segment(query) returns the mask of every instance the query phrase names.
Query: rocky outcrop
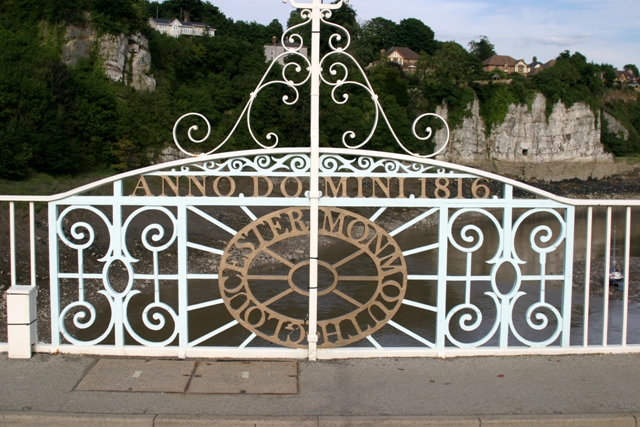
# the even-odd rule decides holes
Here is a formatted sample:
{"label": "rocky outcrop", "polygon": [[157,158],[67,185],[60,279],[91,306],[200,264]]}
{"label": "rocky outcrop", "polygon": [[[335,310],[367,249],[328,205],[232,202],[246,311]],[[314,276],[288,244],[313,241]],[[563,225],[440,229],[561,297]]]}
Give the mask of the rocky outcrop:
{"label": "rocky outcrop", "polygon": [[621,123],[608,113],[604,112],[604,117],[606,121],[607,125],[608,131],[620,137],[622,140],[627,141],[629,137],[629,132]]}
{"label": "rocky outcrop", "polygon": [[93,29],[89,27],[84,28],[70,25],[66,27],[65,42],[62,49],[62,61],[68,65],[73,66],[82,58],[88,57],[93,46],[95,39],[93,35]]}
{"label": "rocky outcrop", "polygon": [[[477,99],[470,105],[471,115],[457,128],[452,130],[449,145],[438,158],[454,163],[474,166],[497,173],[511,175],[521,178],[533,178],[551,181],[574,178],[599,178],[623,172],[628,168],[625,164],[615,163],[612,154],[605,152],[601,142],[600,121],[587,105],[578,103],[569,108],[560,102],[556,104],[550,117],[546,117],[546,98],[538,93],[530,109],[527,105],[510,105],[504,123],[494,127],[489,135],[486,134],[486,126],[479,112],[479,103]],[[438,148],[442,146],[446,137],[445,131],[441,130],[436,133],[436,143]],[[446,118],[448,114],[446,107],[442,107],[436,112]]]}
{"label": "rocky outcrop", "polygon": [[151,56],[149,52],[148,39],[140,33],[131,35],[119,34],[118,36],[109,34],[103,35],[99,40],[99,52],[102,59],[105,71],[107,75],[111,80],[116,82],[123,81],[125,85],[132,86],[138,90],[147,90],[151,91],[155,90],[156,84],[155,80],[146,74],[150,71],[151,61]]}
{"label": "rocky outcrop", "polygon": [[66,64],[73,66],[82,58],[88,57],[95,46],[103,62],[103,67],[109,79],[115,82],[121,82],[138,90],[154,91],[156,87],[156,80],[148,74],[151,64],[151,56],[149,52],[148,39],[140,33],[129,35],[122,34],[118,35],[106,34],[98,37],[96,31],[90,26],[80,27],[69,25],[66,30],[65,41],[62,51],[62,59]]}
{"label": "rocky outcrop", "polygon": [[175,147],[170,146],[163,149],[159,156],[157,156],[157,163],[164,163],[181,159],[184,159],[190,157]]}

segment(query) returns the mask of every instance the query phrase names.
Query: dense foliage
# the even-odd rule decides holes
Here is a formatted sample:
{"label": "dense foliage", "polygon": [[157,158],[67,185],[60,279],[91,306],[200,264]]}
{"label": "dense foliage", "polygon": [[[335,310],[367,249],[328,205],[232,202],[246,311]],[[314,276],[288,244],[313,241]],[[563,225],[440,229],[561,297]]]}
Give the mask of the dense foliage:
{"label": "dense foliage", "polygon": [[599,76],[600,68],[592,63],[588,63],[586,58],[579,53],[571,54],[565,50],[558,58],[556,64],[537,75],[534,79],[537,89],[547,97],[547,113],[550,114],[555,104],[561,100],[568,108],[578,102],[584,102],[592,107],[592,111],[600,111],[603,86]]}
{"label": "dense foliage", "polygon": [[[33,172],[67,176],[103,168],[118,172],[148,164],[172,139],[171,130],[176,119],[190,110],[202,113],[212,122],[212,140],[221,142],[229,133],[268,66],[262,47],[284,33],[278,20],[266,25],[229,20],[216,6],[202,0],[168,0],[158,3],[147,0],[0,0],[0,61],[0,122],[0,178],[23,179]],[[444,103],[449,107],[449,122],[454,127],[470,114],[468,107],[477,97],[488,132],[503,121],[510,103],[529,104],[537,91],[547,95],[549,110],[560,99],[567,105],[585,101],[597,112],[602,106],[603,85],[598,76],[601,69],[607,73],[607,67],[596,66],[578,53],[563,52],[555,65],[530,80],[515,74],[512,84],[477,84],[491,77],[482,71],[481,60],[496,51],[486,36],[469,44],[470,52],[455,42],[439,42],[427,24],[412,18],[398,23],[379,17],[359,24],[355,9],[347,7],[335,12],[330,20],[347,28],[352,36],[350,51],[360,62],[347,65],[350,78],[363,82],[358,70],[364,69],[399,139],[412,151],[425,153],[432,149],[411,135],[411,122],[423,112],[433,112]],[[91,25],[101,33],[141,32],[149,38],[153,74],[158,86],[154,92],[137,92],[121,83],[112,83],[106,77],[97,51],[71,68],[60,59],[66,25]],[[334,93],[329,85],[322,86],[321,143],[326,146],[341,146],[343,140],[354,146],[369,136],[376,116],[370,94],[356,85],[343,86]],[[275,142],[265,138],[270,132],[279,135],[281,146],[308,146],[309,108],[308,85],[300,88],[300,100],[292,106],[284,105],[283,96],[294,99],[297,94],[285,85],[272,85],[259,93],[252,110],[252,124],[256,137],[266,144]],[[622,101],[603,105],[631,131],[630,140],[622,141],[619,135],[603,134],[603,140],[616,155],[640,154],[640,108],[637,101]],[[186,13],[192,21],[204,22],[216,29],[216,37],[171,38],[151,30],[146,24],[148,17],[179,18]],[[383,59],[380,51],[395,46],[406,46],[421,54],[415,73],[409,74]],[[368,148],[391,151],[398,148],[382,119]],[[245,125],[240,125],[227,147],[234,150],[254,147]],[[288,76],[304,80],[305,66],[298,75],[290,67]],[[281,67],[275,64],[270,76],[281,79]],[[288,25],[301,22],[300,14],[292,13]],[[325,26],[322,36],[327,41],[333,30]],[[340,71],[336,77],[326,73],[325,78],[335,82],[341,77]],[[336,104],[331,97],[341,100],[348,93],[348,102]],[[308,41],[310,31],[305,28],[299,33]],[[325,42],[321,48],[324,54],[330,50]]]}
{"label": "dense foliage", "polygon": [[469,44],[469,52],[476,57],[479,61],[483,61],[487,59],[496,54],[495,50],[495,46],[491,43],[487,36],[480,36],[480,40],[472,40]]}

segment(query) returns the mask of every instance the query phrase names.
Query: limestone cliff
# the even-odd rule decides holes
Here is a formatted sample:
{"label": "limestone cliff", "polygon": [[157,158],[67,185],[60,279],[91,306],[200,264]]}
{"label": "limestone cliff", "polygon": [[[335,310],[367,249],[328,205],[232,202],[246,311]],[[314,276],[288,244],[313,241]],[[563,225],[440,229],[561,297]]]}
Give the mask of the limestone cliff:
{"label": "limestone cliff", "polygon": [[62,58],[65,63],[72,66],[76,64],[79,59],[88,57],[92,49],[96,48],[102,60],[106,75],[114,82],[122,81],[125,85],[133,87],[137,90],[143,90],[154,91],[156,87],[156,80],[151,76],[147,75],[151,65],[151,56],[149,52],[148,39],[140,33],[129,35],[122,34],[118,35],[106,34],[98,36],[96,31],[89,25],[82,27],[70,25],[66,27],[65,41],[62,51]]}
{"label": "limestone cliff", "polygon": [[604,117],[606,121],[609,132],[613,133],[621,138],[622,140],[627,141],[629,138],[629,131],[616,119],[608,113],[604,112]]}
{"label": "limestone cliff", "polygon": [[[549,180],[600,178],[624,171],[626,165],[615,163],[611,154],[606,153],[601,143],[600,119],[586,104],[578,103],[569,108],[560,102],[556,104],[550,117],[546,117],[546,98],[538,93],[530,109],[527,105],[510,105],[504,123],[493,128],[491,133],[487,137],[485,124],[479,112],[479,104],[477,99],[469,107],[471,111],[470,117],[464,119],[460,126],[452,130],[449,145],[439,158],[454,163],[475,166],[498,173],[513,175],[522,178],[533,178]],[[436,142],[438,149],[444,143],[445,131],[441,130],[436,133]],[[437,113],[446,118],[448,114],[446,106],[438,109]]]}

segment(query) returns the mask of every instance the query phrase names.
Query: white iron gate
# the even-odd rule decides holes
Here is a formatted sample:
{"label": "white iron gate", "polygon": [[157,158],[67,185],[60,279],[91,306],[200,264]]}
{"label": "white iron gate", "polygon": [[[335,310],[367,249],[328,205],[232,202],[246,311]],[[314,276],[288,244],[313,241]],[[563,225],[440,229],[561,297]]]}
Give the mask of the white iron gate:
{"label": "white iron gate", "polygon": [[[348,56],[349,34],[326,20],[342,3],[326,5],[317,0],[310,4],[297,4],[306,22],[288,30],[282,39],[299,40],[293,32],[306,24],[312,27],[312,57],[310,61],[293,47],[286,54],[308,63],[308,75],[294,62],[283,67],[282,80],[261,81],[235,127],[244,119],[260,150],[215,154],[232,136],[205,154],[120,175],[62,195],[50,197],[0,197],[10,203],[10,249],[12,289],[9,302],[9,352],[29,356],[35,339],[36,248],[34,202],[48,201],[48,245],[51,342],[35,344],[35,350],[100,354],[266,358],[324,358],[398,356],[451,356],[469,354],[526,354],[640,350],[635,334],[629,334],[629,298],[632,207],[640,206],[640,201],[578,201],[561,198],[493,174],[432,159],[447,146],[428,156],[411,153],[396,137],[363,70],[364,85],[349,78],[349,68],[334,59]],[[278,137],[269,133],[270,147],[254,136],[250,120],[252,103],[263,88],[277,83],[294,91],[294,105],[301,86],[311,82],[310,148],[278,148]],[[343,148],[319,148],[319,89],[322,82],[333,87],[333,98],[338,104],[349,101],[342,93],[351,84],[370,92],[376,115],[371,134],[358,144],[349,145],[353,132],[344,133]],[[610,316],[611,223],[621,207],[624,255],[619,314]],[[604,261],[601,302],[590,299],[594,207],[604,206],[604,250],[595,250]],[[15,202],[30,201],[28,271],[19,279],[16,245]],[[373,134],[381,117],[406,155],[361,150]],[[330,52],[321,59],[319,25],[330,25],[342,36],[329,39]],[[179,143],[180,125],[185,118],[202,120],[211,129],[204,115],[188,114],[177,121],[173,136],[182,152],[192,154]],[[583,260],[584,290],[575,284],[573,273]],[[422,138],[416,129],[428,113],[415,120],[415,138],[427,141],[432,135],[431,127]],[[323,63],[331,75],[342,73],[337,79],[324,78]],[[111,195],[91,192],[112,185]],[[204,143],[193,136],[194,125],[187,132],[192,143]],[[291,70],[304,75],[296,81],[287,76]],[[13,307],[27,317],[12,316]],[[577,246],[576,232],[586,237]]]}

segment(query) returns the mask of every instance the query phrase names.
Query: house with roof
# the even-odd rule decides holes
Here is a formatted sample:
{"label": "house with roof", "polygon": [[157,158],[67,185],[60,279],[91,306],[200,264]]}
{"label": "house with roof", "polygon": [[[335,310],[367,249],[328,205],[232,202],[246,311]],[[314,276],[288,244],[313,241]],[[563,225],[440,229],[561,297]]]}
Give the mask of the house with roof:
{"label": "house with roof", "polygon": [[[635,90],[640,91],[640,85],[637,78],[632,71],[621,71],[614,68],[615,77],[613,81],[614,87],[623,88],[627,88],[629,87]],[[601,70],[600,74],[600,78],[602,81],[606,81],[605,72]]]}
{"label": "house with roof", "polygon": [[535,69],[543,67],[544,64],[536,60],[538,59],[534,57],[534,59],[532,63],[528,64],[528,66],[530,70],[530,72],[533,72]]}
{"label": "house with roof", "polygon": [[417,63],[419,59],[419,54],[410,49],[406,47],[392,47],[385,52],[385,54],[389,61],[398,64],[403,70],[408,71],[415,71]]}
{"label": "house with roof", "polygon": [[631,84],[636,83],[637,83],[636,78],[633,73],[634,72],[624,71],[620,71],[616,69],[615,71],[616,77],[617,78],[613,81],[621,86],[619,87],[625,87]]}
{"label": "house with roof", "polygon": [[182,35],[187,36],[203,36],[207,35],[211,36],[215,36],[215,29],[203,23],[197,22],[182,21],[177,19],[170,20],[155,18],[150,18],[148,22],[149,26],[159,32],[174,37],[178,37]]}
{"label": "house with roof", "polygon": [[489,72],[499,69],[508,74],[514,73],[516,72],[523,75],[527,75],[530,71],[529,65],[522,59],[518,60],[506,55],[494,55],[482,61],[483,69],[484,71]]}
{"label": "house with roof", "polygon": [[538,74],[544,70],[549,68],[555,65],[557,61],[556,59],[553,59],[543,64],[538,62],[532,67],[533,63],[529,65],[530,71],[527,76],[532,77]]}
{"label": "house with roof", "polygon": [[305,46],[298,43],[290,42],[287,40],[284,41],[284,46],[282,42],[278,42],[277,37],[272,37],[272,43],[264,46],[264,53],[266,58],[266,62],[270,62],[275,60],[279,63],[284,66],[285,64],[285,57],[279,57],[284,53],[292,51],[296,51],[308,58],[308,48]]}

